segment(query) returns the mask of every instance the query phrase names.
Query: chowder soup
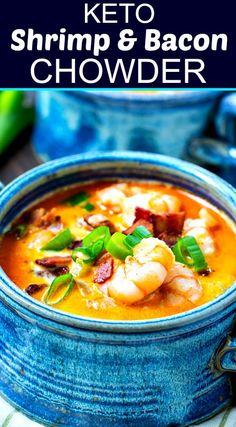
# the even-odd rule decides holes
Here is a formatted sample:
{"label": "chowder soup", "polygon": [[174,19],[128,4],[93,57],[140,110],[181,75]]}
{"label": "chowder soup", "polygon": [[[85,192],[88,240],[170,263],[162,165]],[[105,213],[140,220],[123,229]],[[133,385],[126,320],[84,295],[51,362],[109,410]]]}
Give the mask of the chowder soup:
{"label": "chowder soup", "polygon": [[2,268],[15,284],[34,298],[57,309],[82,316],[104,319],[129,320],[159,318],[190,310],[214,299],[232,285],[236,278],[236,236],[233,224],[224,215],[206,201],[178,188],[156,183],[122,182],[110,182],[77,187],[58,193],[44,200],[23,214],[2,237],[0,248],[0,260]]}

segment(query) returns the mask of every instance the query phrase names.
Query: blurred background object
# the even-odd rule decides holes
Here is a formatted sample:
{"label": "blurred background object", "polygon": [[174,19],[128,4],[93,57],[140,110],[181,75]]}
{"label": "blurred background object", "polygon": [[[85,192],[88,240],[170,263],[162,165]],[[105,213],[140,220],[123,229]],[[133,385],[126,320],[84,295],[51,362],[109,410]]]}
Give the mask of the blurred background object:
{"label": "blurred background object", "polygon": [[2,154],[9,145],[20,133],[24,129],[28,126],[33,123],[34,117],[34,95],[35,94],[21,91],[0,91],[0,154]]}
{"label": "blurred background object", "polygon": [[[236,186],[236,93],[227,94],[223,91],[131,91],[103,91],[99,90],[59,91],[50,90],[35,93],[18,91],[0,91],[0,178],[7,183],[26,170],[44,161],[67,155],[90,151],[121,150],[131,150],[148,151],[183,158],[199,164],[223,177]],[[34,102],[36,98],[36,120],[34,124]]]}
{"label": "blurred background object", "polygon": [[203,138],[193,139],[188,146],[188,152],[191,158],[195,160],[199,164],[210,169],[214,169],[223,178],[228,181],[233,185],[236,186],[236,93],[232,93],[224,97],[221,102],[215,119],[216,127],[216,132],[219,139],[207,138]]}
{"label": "blurred background object", "polygon": [[38,92],[36,105],[37,113],[37,118],[35,130],[33,137],[33,144],[36,152],[43,161],[67,155],[90,151],[132,150],[153,152],[183,158],[187,143],[191,138],[201,136],[204,132],[217,107],[217,103],[223,92],[215,91],[119,91],[80,90],[76,92],[56,91],[46,91]]}

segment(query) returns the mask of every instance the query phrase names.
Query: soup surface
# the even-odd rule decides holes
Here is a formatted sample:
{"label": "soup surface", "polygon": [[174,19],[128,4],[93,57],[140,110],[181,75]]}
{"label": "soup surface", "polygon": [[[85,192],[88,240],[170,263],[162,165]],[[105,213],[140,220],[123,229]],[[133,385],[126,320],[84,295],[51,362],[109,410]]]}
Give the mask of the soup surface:
{"label": "soup surface", "polygon": [[128,320],[159,318],[190,310],[212,300],[225,291],[236,280],[236,234],[230,221],[211,204],[183,190],[166,185],[155,183],[123,182],[111,182],[101,184],[82,186],[64,191],[44,200],[23,214],[2,238],[0,246],[0,258],[1,266],[14,283],[34,298],[61,310],[82,316],[105,319]]}

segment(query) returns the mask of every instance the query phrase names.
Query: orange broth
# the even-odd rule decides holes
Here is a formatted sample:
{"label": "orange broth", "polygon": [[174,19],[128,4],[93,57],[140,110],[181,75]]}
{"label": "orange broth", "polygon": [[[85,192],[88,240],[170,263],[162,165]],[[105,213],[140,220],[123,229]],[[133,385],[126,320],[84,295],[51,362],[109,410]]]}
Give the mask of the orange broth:
{"label": "orange broth", "polygon": [[[96,292],[96,286],[99,290],[99,283],[94,287],[94,291],[88,295],[82,292],[77,283],[70,294],[60,303],[53,307],[56,309],[82,316],[100,319],[129,320],[136,320],[165,317],[192,309],[216,298],[232,285],[236,278],[236,265],[235,261],[236,251],[236,234],[230,221],[208,202],[180,189],[156,183],[146,183],[130,182],[129,186],[139,186],[141,191],[153,190],[176,196],[180,199],[187,218],[197,218],[200,210],[204,205],[219,223],[212,233],[216,247],[216,253],[205,258],[212,271],[210,275],[204,276],[195,273],[203,288],[203,294],[196,304],[187,301],[179,307],[173,307],[166,303],[158,291],[153,298],[129,306],[116,301],[111,304],[101,303],[105,301],[100,292]],[[41,252],[39,247],[31,247],[33,241],[38,238],[41,246],[55,236],[49,229],[34,229],[24,237],[18,240],[12,233],[7,233],[3,236],[0,247],[0,262],[3,269],[12,281],[24,291],[31,284],[45,284],[44,278],[35,276],[33,269],[35,259],[50,255],[48,250],[46,254]],[[95,207],[93,214],[100,213],[104,214],[104,210],[97,206],[97,201],[96,191],[114,184],[110,183],[82,186],[60,192],[40,202],[35,208],[42,207],[48,210],[54,208],[55,215],[60,215],[64,227],[69,227],[74,235],[80,234],[77,219],[88,214],[82,206],[69,206],[62,203],[66,198],[81,191],[85,191],[92,196],[88,199]],[[106,212],[106,216],[114,223],[119,219],[119,215]],[[40,301],[45,293],[44,288],[32,296]],[[92,281],[91,270],[82,280]],[[59,255],[67,254],[68,250],[62,250]],[[21,218],[17,220],[18,224],[22,222]]]}

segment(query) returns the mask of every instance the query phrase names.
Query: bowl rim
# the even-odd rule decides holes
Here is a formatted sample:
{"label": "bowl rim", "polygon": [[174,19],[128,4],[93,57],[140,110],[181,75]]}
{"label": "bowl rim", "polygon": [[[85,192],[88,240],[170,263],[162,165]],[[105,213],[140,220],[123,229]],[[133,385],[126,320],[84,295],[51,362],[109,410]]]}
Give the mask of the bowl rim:
{"label": "bowl rim", "polygon": [[[236,302],[236,281],[223,293],[213,300],[191,310],[174,315],[161,318],[154,318],[150,319],[129,321],[115,320],[106,320],[80,316],[61,311],[46,305],[32,298],[15,285],[8,277],[0,266],[0,298],[4,299],[1,295],[1,291],[9,301],[25,309],[30,313],[37,315],[43,320],[49,320],[62,325],[75,327],[79,329],[84,329],[109,332],[123,332],[127,333],[159,331],[189,325],[195,325],[201,320],[215,315]],[[166,156],[149,153],[124,151],[122,152],[109,152],[77,155],[65,157],[42,164],[26,172],[4,187],[0,194],[0,206],[8,202],[10,194],[12,196],[29,184],[36,183],[39,178],[81,165],[85,166],[95,162],[114,162],[119,161],[132,163],[135,162],[147,164],[155,166],[165,166],[183,174],[189,177],[204,179],[207,186],[215,187],[219,186],[222,187],[224,198],[229,197],[232,203],[236,204],[236,190],[229,184],[214,174],[200,167],[188,162],[178,159]]]}
{"label": "bowl rim", "polygon": [[179,89],[167,90],[153,89],[153,93],[151,95],[152,88],[148,89],[128,89],[114,88],[110,90],[97,88],[93,89],[87,88],[82,88],[75,91],[61,91],[64,95],[76,98],[82,97],[88,100],[100,100],[105,102],[109,101],[114,103],[123,105],[126,102],[133,105],[154,104],[156,105],[160,103],[170,107],[174,107],[177,105],[185,105],[191,103],[205,102],[211,99],[215,99],[224,95],[224,91],[216,90],[212,91],[211,89],[203,88],[203,90],[193,89],[177,90]]}

